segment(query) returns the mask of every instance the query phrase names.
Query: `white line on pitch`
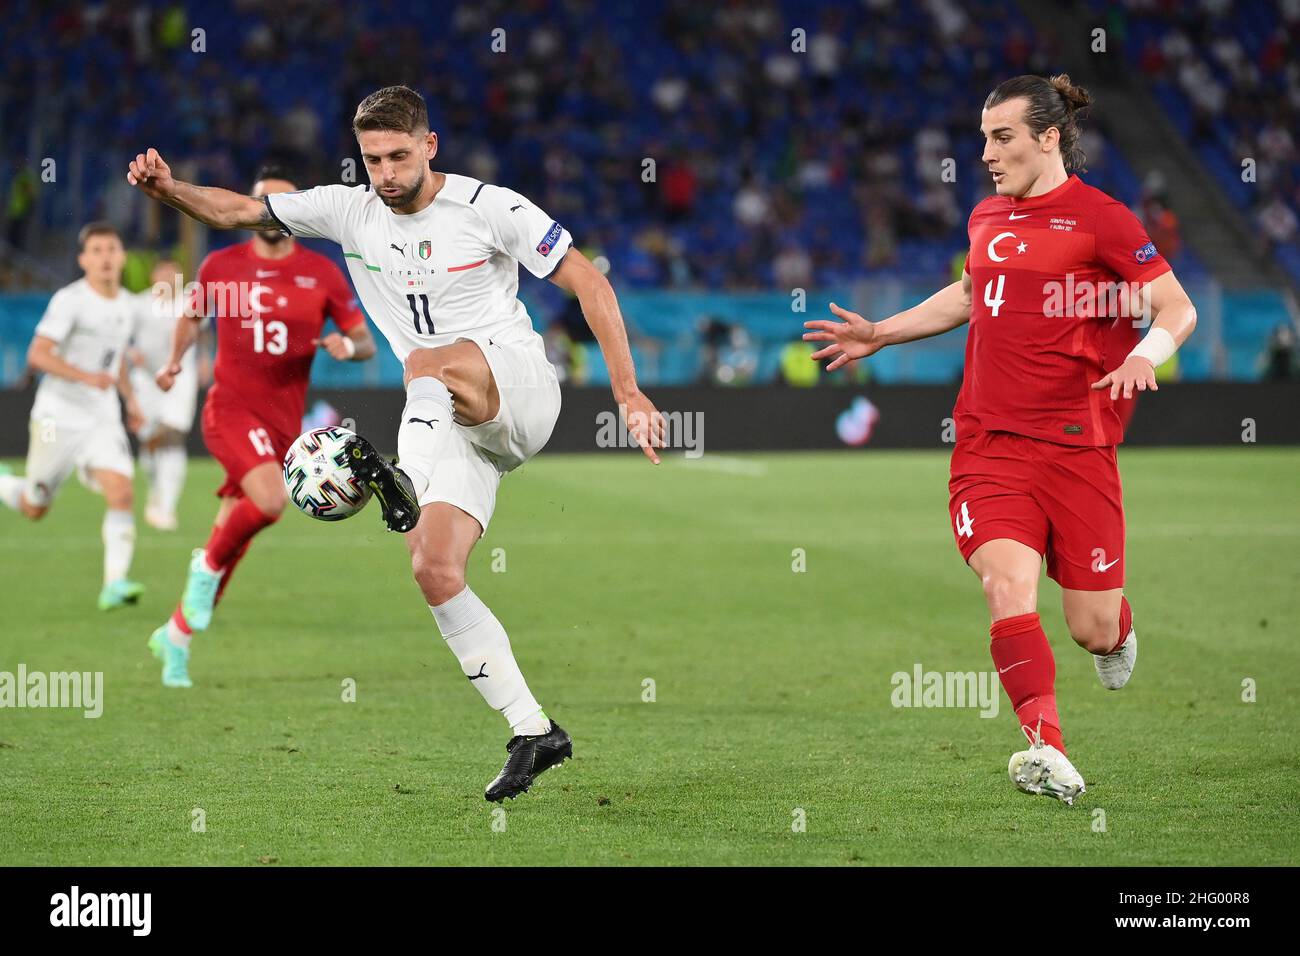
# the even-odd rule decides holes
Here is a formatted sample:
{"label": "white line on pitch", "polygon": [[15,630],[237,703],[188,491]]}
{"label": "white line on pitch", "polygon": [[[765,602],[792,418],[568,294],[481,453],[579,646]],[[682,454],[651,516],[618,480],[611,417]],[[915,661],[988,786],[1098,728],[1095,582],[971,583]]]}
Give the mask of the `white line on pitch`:
{"label": "white line on pitch", "polygon": [[738,458],[705,454],[698,458],[681,458],[682,463],[694,469],[701,470],[708,470],[749,477],[765,477],[769,471],[764,463]]}

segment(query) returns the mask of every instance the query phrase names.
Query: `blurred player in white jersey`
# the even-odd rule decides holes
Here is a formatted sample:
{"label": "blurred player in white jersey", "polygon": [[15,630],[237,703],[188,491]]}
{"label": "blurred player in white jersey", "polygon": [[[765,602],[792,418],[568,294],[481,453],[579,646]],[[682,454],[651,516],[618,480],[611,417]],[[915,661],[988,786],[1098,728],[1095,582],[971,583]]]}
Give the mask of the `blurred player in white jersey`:
{"label": "blurred player in white jersey", "polygon": [[186,353],[171,390],[164,391],[155,383],[154,372],[170,361],[174,325],[184,310],[184,297],[176,294],[182,286],[179,264],[167,257],[156,262],[151,275],[152,289],[140,294],[144,304],[129,355],[132,385],[145,422],[137,433],[140,444],[138,460],[150,484],[144,515],[146,523],[159,530],[171,531],[177,528],[176,511],[183,487],[187,468],[186,439],[195,417],[199,379],[195,345]]}
{"label": "blurred player in white jersey", "polygon": [[422,97],[406,87],[388,87],[368,96],[358,107],[353,124],[370,180],[365,186],[333,185],[257,198],[176,181],[158,152],[150,148],[130,163],[128,182],[209,226],[228,229],[279,226],[289,235],[328,238],[341,246],[360,300],[404,367],[407,398],[397,433],[400,468],[380,457],[366,439],[355,439],[349,450],[354,468],[374,489],[389,528],[407,534],[413,572],[443,637],[485,702],[503,713],[512,729],[506,764],[484,793],[495,802],[525,792],[538,774],[572,755],[572,739],[548,718],[524,681],[504,627],[464,581],[467,558],[492,517],[500,478],[541,451],[553,428],[561,405],[557,377],[518,294],[518,264],[575,294],[605,356],[614,393],[630,430],[648,458],[657,464],[664,419],[639,389],[619,306],[610,283],[572,244],[570,233],[525,197],[505,188],[430,169],[438,147]]}
{"label": "blurred player in white jersey", "polygon": [[0,502],[35,521],[46,515],[60,486],[75,469],[87,488],[103,494],[107,507],[102,525],[104,553],[103,587],[98,602],[101,611],[136,603],[145,588],[128,578],[135,540],[132,479],[133,463],[118,398],[119,390],[126,404],[128,423],[133,430],[142,422],[123,359],[142,307],[139,299],[119,285],[126,252],[116,231],[109,223],[95,222],[80,231],[78,263],[85,276],[54,293],[38,326],[28,353],[28,365],[44,373],[31,412],[26,475],[0,474]]}

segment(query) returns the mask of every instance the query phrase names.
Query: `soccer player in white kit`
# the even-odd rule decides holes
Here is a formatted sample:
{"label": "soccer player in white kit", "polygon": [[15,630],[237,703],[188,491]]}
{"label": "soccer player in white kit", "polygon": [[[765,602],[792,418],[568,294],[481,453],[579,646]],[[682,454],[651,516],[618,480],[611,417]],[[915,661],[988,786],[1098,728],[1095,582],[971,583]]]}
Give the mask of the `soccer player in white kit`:
{"label": "soccer player in white kit", "polygon": [[0,474],[0,501],[34,521],[46,515],[60,486],[75,469],[86,488],[103,494],[107,506],[101,529],[104,553],[103,587],[97,603],[101,610],[112,610],[137,603],[145,588],[128,578],[135,540],[132,479],[133,463],[118,398],[119,390],[126,404],[128,423],[133,429],[142,422],[123,359],[142,307],[140,299],[119,285],[126,254],[116,229],[106,222],[86,224],[78,235],[78,263],[85,276],[54,293],[38,326],[28,353],[28,365],[44,373],[30,415],[29,445],[25,475]]}
{"label": "soccer player in white kit", "polygon": [[140,294],[144,304],[128,355],[131,362],[131,381],[144,421],[137,434],[140,444],[138,459],[149,482],[149,493],[145,509],[145,522],[158,530],[171,531],[177,528],[176,510],[183,489],[187,468],[186,437],[192,428],[196,412],[199,378],[194,345],[185,355],[171,389],[164,391],[155,383],[154,373],[170,361],[174,326],[185,310],[185,296],[177,294],[181,288],[179,264],[167,257],[156,262],[151,274],[152,288]]}
{"label": "soccer player in white kit", "polygon": [[430,131],[425,103],[414,90],[399,86],[380,89],[361,102],[352,122],[371,183],[362,186],[332,185],[260,198],[178,182],[153,148],[130,162],[128,182],[211,227],[255,229],[278,224],[287,234],[330,239],[341,246],[360,300],[404,366],[407,400],[398,429],[399,468],[381,458],[366,439],[356,438],[349,449],[355,471],[374,488],[389,528],[406,533],[415,578],[463,674],[512,727],[505,766],[484,792],[488,800],[499,801],[526,791],[537,775],[572,755],[570,735],[548,718],[523,679],[502,624],[465,583],[467,557],[491,520],[500,478],[539,452],[551,434],[561,405],[557,377],[517,292],[519,264],[576,295],[602,350],[626,425],[648,458],[657,465],[663,441],[663,418],[639,389],[618,303],[609,282],[572,244],[570,233],[526,198],[509,189],[430,169],[439,138]]}

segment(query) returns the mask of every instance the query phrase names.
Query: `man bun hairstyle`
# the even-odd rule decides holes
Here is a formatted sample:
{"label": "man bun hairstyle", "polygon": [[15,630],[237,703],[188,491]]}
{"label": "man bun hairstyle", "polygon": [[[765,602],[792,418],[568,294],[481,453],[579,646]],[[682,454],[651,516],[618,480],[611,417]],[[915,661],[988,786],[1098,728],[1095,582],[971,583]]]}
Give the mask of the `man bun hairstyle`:
{"label": "man bun hairstyle", "polygon": [[423,135],[429,131],[428,113],[425,101],[421,95],[408,87],[399,85],[382,88],[369,95],[358,105],[353,122],[353,133],[358,134],[364,131],[393,131],[411,134]]}
{"label": "man bun hairstyle", "polygon": [[1050,76],[1024,75],[1004,81],[989,94],[984,106],[986,110],[1012,99],[1024,98],[1027,102],[1024,120],[1036,139],[1052,126],[1058,128],[1060,150],[1065,168],[1070,171],[1085,171],[1086,156],[1079,146],[1080,132],[1079,120],[1093,103],[1091,95],[1083,88],[1073,84],[1067,73]]}
{"label": "man bun hairstyle", "polygon": [[268,160],[259,167],[252,180],[253,185],[264,180],[277,180],[286,181],[298,189],[300,184],[297,174],[289,168],[288,164],[277,161]]}

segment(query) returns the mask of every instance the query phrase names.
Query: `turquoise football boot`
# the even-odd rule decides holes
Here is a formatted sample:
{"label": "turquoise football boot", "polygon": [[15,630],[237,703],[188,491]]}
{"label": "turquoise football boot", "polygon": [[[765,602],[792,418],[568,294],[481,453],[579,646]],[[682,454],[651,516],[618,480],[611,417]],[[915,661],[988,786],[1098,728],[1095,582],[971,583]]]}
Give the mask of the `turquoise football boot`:
{"label": "turquoise football boot", "polygon": [[201,631],[207,629],[211,622],[215,601],[221,578],[221,572],[212,572],[206,567],[204,549],[195,549],[191,560],[188,576],[181,602],[182,609],[187,625],[194,631]]}
{"label": "turquoise football boot", "polygon": [[188,665],[190,654],[189,648],[176,645],[171,642],[167,635],[168,625],[165,623],[154,631],[147,644],[154,657],[163,662],[162,682],[165,687],[180,688],[189,688],[193,686],[188,674]]}
{"label": "turquoise football boot", "polygon": [[144,592],[145,588],[142,584],[125,579],[119,579],[105,584],[98,598],[98,608],[103,611],[109,611],[136,604]]}

